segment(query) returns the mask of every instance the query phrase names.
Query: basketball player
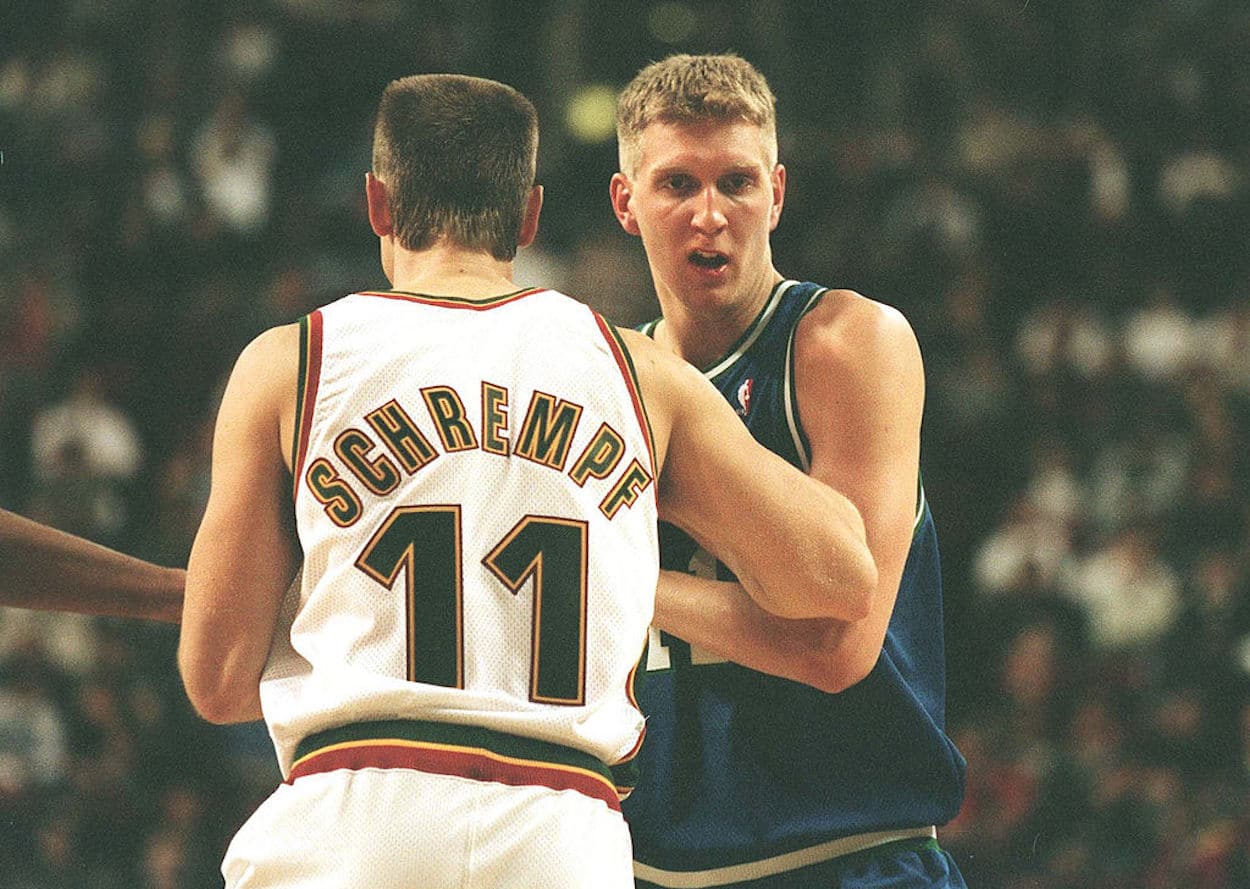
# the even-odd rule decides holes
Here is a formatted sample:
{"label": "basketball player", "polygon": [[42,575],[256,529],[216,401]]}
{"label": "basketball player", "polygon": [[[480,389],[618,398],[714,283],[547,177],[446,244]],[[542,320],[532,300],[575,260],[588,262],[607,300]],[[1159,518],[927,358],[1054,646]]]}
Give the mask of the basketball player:
{"label": "basketball player", "polygon": [[763,612],[733,580],[734,566],[710,558],[697,539],[666,527],[661,544],[663,567],[696,573],[684,587],[661,585],[642,704],[650,726],[639,764],[645,778],[625,808],[633,836],[639,887],[963,887],[957,866],[937,844],[935,828],[957,814],[964,787],[964,761],[944,731],[944,662],[940,576],[934,525],[919,479],[919,436],[924,394],[922,361],[913,332],[899,312],[855,293],[787,279],[773,265],[769,239],[783,208],[787,170],[778,163],[774,97],[761,74],[738,56],[680,56],[646,66],[620,95],[617,118],[620,170],[611,180],[612,205],[623,229],[643,240],[663,318],[645,328],[657,343],[702,369],[758,440],[815,479],[851,497],[862,514],[879,577],[867,613],[852,620],[789,622]]}
{"label": "basketball player", "polygon": [[215,431],[211,496],[190,558],[179,662],[189,697],[201,714],[218,723],[265,717],[286,781],[235,835],[222,866],[229,887],[632,887],[630,842],[610,768],[634,756],[644,729],[632,689],[652,614],[658,571],[657,516],[679,524],[734,568],[748,593],[771,612],[799,619],[861,615],[877,580],[857,510],[843,497],[757,446],[712,386],[687,365],[634,331],[617,332],[586,306],[550,290],[516,286],[511,259],[535,236],[542,194],[534,179],[538,127],[532,104],[502,83],[452,75],[424,75],[392,82],[381,99],[365,196],[391,291],[355,293],[257,338],[240,356],[224,394]]}
{"label": "basketball player", "polygon": [[135,617],[176,623],[180,618],[185,571],[158,566],[79,537],[47,526],[5,510],[0,510],[0,605],[47,611],[64,611],[95,615]]}

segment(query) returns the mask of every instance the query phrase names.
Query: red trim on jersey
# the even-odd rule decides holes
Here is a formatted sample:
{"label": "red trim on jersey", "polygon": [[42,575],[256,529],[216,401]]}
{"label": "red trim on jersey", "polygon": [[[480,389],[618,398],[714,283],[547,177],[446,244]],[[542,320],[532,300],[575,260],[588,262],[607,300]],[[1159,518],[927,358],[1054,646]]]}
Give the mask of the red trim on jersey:
{"label": "red trim on jersey", "polygon": [[366,291],[357,295],[380,297],[445,308],[482,311],[506,305],[533,294],[540,292],[546,288],[529,288],[516,293],[476,300],[468,298],[432,296],[398,291]]}
{"label": "red trim on jersey", "polygon": [[[637,756],[641,749],[646,736],[646,727],[645,724],[639,734],[636,743],[615,765],[622,765],[631,761]],[[626,791],[631,790],[634,788],[618,788],[619,791]]]}
{"label": "red trim on jersey", "polygon": [[[625,691],[627,699],[634,708],[641,711],[636,695],[637,677],[646,655],[647,647],[644,645],[642,654],[637,662],[633,665],[627,677]],[[614,766],[620,766],[633,760],[639,753],[646,735],[646,727],[645,722],[634,745]],[[633,791],[632,787],[627,788],[618,786],[618,791],[623,799]]]}
{"label": "red trim on jersey", "polygon": [[315,310],[308,315],[308,322],[306,330],[306,343],[307,365],[304,369],[303,396],[299,409],[298,428],[299,440],[293,473],[293,481],[297,492],[303,472],[319,385],[322,360],[323,332],[323,318],[320,310]]}
{"label": "red trim on jersey", "polygon": [[[631,361],[625,352],[623,344],[609,324],[599,313],[592,310],[593,316],[615,360],[629,391],[637,420],[647,448],[650,464],[648,468],[653,480],[656,478],[656,458],[649,424]],[[658,502],[658,484],[652,484],[651,489]]]}
{"label": "red trim on jersey", "polygon": [[286,780],[288,784],[301,777],[341,769],[357,770],[367,768],[413,769],[436,774],[450,775],[517,786],[539,785],[556,790],[573,790],[602,801],[614,810],[621,811],[616,786],[597,773],[574,766],[510,757],[484,749],[401,739],[346,741],[317,750],[294,763]]}

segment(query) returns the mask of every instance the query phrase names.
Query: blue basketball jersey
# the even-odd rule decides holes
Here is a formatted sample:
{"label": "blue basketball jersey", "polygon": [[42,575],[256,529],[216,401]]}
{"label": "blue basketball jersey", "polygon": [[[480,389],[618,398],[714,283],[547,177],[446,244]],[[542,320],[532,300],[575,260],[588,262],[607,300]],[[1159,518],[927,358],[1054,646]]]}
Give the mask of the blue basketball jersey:
{"label": "blue basketball jersey", "polygon": [[[913,541],[880,658],[868,678],[836,696],[717,659],[668,634],[653,633],[647,675],[639,696],[649,726],[640,756],[641,781],[624,808],[631,826],[639,885],[722,887],[784,872],[830,885],[819,864],[838,857],[841,837],[946,823],[958,813],[964,786],[964,760],[945,732],[945,671],[939,554],[933,521],[919,481]],[[815,284],[786,281],[775,287],[761,313],[723,360],[705,371],[762,444],[806,471],[809,451],[794,402],[792,345],[796,325],[826,292]],[[675,527],[661,525],[661,559],[664,567],[732,579],[732,574]],[[657,321],[642,328],[651,334]]]}

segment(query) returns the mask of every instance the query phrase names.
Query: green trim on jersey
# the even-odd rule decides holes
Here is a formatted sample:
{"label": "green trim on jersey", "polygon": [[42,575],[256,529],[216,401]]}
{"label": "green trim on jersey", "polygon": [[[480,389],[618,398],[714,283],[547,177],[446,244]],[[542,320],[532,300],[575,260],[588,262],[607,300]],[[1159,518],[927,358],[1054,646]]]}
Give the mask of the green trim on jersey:
{"label": "green trim on jersey", "polygon": [[297,372],[297,399],[293,432],[291,469],[293,499],[298,495],[299,485],[304,469],[320,377],[322,356],[322,316],[318,310],[303,316],[299,319],[299,360]]}
{"label": "green trim on jersey", "polygon": [[355,723],[330,729],[308,736],[297,745],[292,766],[326,748],[391,740],[434,744],[452,748],[481,750],[513,759],[564,766],[594,773],[614,785],[611,771],[604,763],[588,753],[541,740],[513,735],[479,726],[421,720],[396,719],[372,722]]}
{"label": "green trim on jersey", "polygon": [[309,346],[308,341],[308,315],[299,317],[299,349],[297,379],[297,387],[291,458],[292,473],[296,475],[299,471],[299,462],[304,402],[306,386],[306,372],[308,365]]}
{"label": "green trim on jersey", "polygon": [[628,373],[628,383],[641,409],[643,431],[645,436],[650,460],[649,470],[653,478],[657,475],[657,469],[653,430],[642,389],[632,355],[617,328],[596,312],[595,316],[599,319],[601,328],[612,337],[625,361],[626,367],[622,369]]}

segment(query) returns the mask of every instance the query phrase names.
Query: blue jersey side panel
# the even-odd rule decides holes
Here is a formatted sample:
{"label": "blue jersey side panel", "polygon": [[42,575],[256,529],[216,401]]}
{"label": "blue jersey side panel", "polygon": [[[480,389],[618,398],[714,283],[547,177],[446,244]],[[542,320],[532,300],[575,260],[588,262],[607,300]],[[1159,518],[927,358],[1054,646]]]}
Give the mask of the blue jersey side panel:
{"label": "blue jersey side panel", "polygon": [[[727,663],[692,663],[688,644],[665,636],[671,667],[648,673],[639,700],[650,721],[640,757],[641,781],[625,805],[638,861],[667,870],[694,870],[752,862],[856,833],[946,823],[959,811],[964,785],[964,761],[944,731],[945,672],[939,554],[932,515],[921,500],[914,537],[880,659],[867,679],[837,696]],[[791,333],[820,291],[815,284],[780,285],[758,320],[726,359],[710,371],[712,380],[741,415],[756,439],[801,469],[805,463],[803,438],[787,417],[786,402]],[[661,556],[664,567],[688,571],[696,545],[677,528],[661,526]],[[720,577],[732,577],[723,566],[717,566]]]}

